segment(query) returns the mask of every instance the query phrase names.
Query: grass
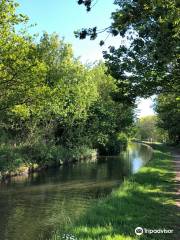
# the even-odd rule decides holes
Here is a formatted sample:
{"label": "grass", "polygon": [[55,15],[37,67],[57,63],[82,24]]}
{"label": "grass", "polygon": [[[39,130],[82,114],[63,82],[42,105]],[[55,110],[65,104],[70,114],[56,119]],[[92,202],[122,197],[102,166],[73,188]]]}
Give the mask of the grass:
{"label": "grass", "polygon": [[[174,200],[174,174],[172,170],[172,164],[171,157],[165,146],[155,145],[153,157],[147,165],[140,169],[140,171],[127,180],[107,198],[100,201],[89,210],[77,221],[67,231],[75,236],[75,237],[71,239],[86,240],[134,240],[138,239],[143,240],[168,240],[179,239],[180,235],[178,228],[180,216]],[[137,226],[144,228],[151,229],[174,229],[174,234],[143,234],[140,236],[135,235],[134,231]],[[53,239],[61,239],[60,235],[56,234]]]}

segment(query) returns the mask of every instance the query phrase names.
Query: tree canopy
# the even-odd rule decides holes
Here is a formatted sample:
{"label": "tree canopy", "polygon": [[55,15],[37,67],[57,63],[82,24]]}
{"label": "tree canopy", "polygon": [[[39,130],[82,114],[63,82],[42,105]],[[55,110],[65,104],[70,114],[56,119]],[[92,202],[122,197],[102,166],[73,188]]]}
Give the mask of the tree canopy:
{"label": "tree canopy", "polygon": [[[110,73],[118,82],[120,89],[119,95],[127,97],[132,101],[138,96],[145,97],[162,92],[171,92],[175,90],[174,85],[178,85],[179,53],[179,35],[180,31],[179,24],[180,14],[178,1],[174,0],[155,0],[151,1],[141,0],[129,0],[125,1],[117,0],[113,3],[118,7],[116,11],[112,13],[111,17],[113,21],[111,25],[105,30],[109,32],[114,36],[120,36],[126,40],[125,44],[121,44],[118,49],[111,45],[108,51],[104,51],[104,57]],[[97,26],[91,29],[84,29],[80,32],[76,32],[76,36],[82,39],[88,36],[92,39],[96,38],[98,34],[98,28]],[[79,1],[79,4],[84,4],[89,11],[93,1]]]}
{"label": "tree canopy", "polygon": [[[120,37],[126,41],[121,42],[118,48],[111,46],[107,50],[103,52],[106,65],[108,69],[108,73],[116,79],[116,83],[118,90],[114,95],[114,100],[122,102],[133,103],[137,97],[148,97],[154,94],[158,95],[156,108],[159,118],[160,125],[166,130],[168,130],[171,139],[179,139],[179,130],[180,125],[179,116],[179,107],[180,87],[179,77],[180,35],[180,8],[179,1],[175,0],[154,0],[150,1],[144,0],[117,0],[113,3],[117,6],[117,10],[111,14],[112,24],[103,30],[108,32],[115,37]],[[92,28],[85,28],[80,31],[75,32],[75,36],[83,39],[89,36],[92,40],[96,38],[100,32],[97,25]],[[84,4],[88,12],[90,11],[94,1],[78,1],[79,4]],[[105,44],[101,40],[100,45]]]}
{"label": "tree canopy", "polygon": [[118,90],[115,79],[109,74],[107,74],[107,68],[103,63],[99,63],[95,66],[87,66],[82,64],[79,60],[74,57],[71,45],[66,43],[56,34],[52,34],[44,33],[39,40],[26,31],[27,17],[21,14],[16,13],[17,4],[12,0],[7,1],[2,0],[0,4],[0,83],[1,90],[0,98],[0,172],[12,171],[22,164],[31,165],[35,163],[39,165],[51,164],[51,161],[56,164],[60,161],[87,154],[93,149],[98,149],[100,153],[114,154],[119,152],[121,144],[126,142],[126,138],[125,133],[133,121],[134,110],[132,104],[131,106],[124,102],[119,102],[115,101],[113,96],[117,94]]}

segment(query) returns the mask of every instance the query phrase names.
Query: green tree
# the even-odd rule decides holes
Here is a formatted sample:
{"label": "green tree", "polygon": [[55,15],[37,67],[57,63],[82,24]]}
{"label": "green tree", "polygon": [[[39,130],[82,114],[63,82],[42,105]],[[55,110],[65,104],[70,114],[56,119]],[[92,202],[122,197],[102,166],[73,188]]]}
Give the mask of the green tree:
{"label": "green tree", "polygon": [[148,115],[150,116],[141,117],[141,118],[137,120],[136,125],[136,130],[135,134],[136,138],[141,139],[139,140],[150,141],[166,141],[167,139],[167,134],[166,132],[159,129],[158,126],[158,117],[155,115]]}
{"label": "green tree", "polygon": [[45,70],[44,65],[37,57],[35,44],[33,43],[32,39],[29,35],[25,33],[21,34],[16,32],[16,26],[27,22],[27,17],[21,14],[17,15],[16,10],[17,4],[12,1],[8,1],[2,0],[0,4],[0,85],[1,89],[0,98],[0,111],[10,109],[19,104],[23,105],[24,103],[28,104],[33,101],[32,96],[33,92],[37,90],[42,83],[43,78]]}
{"label": "green tree", "polygon": [[110,76],[106,74],[105,68],[101,65],[102,66],[95,67],[92,71],[96,73],[96,80],[98,83],[98,87],[99,97],[97,101],[91,106],[86,124],[86,131],[91,140],[94,147],[99,149],[101,153],[106,154],[113,154],[117,153],[120,149],[121,144],[118,137],[120,132],[125,131],[131,125],[133,121],[133,117],[134,113],[133,108],[125,104],[114,101],[113,96],[117,91],[116,81]]}
{"label": "green tree", "polygon": [[158,125],[160,128],[165,130],[169,132],[168,133],[170,141],[177,143],[179,143],[180,141],[180,99],[177,94],[165,94],[167,95],[162,94],[164,95],[159,95],[157,99],[155,109],[158,115]]}
{"label": "green tree", "polygon": [[[127,141],[125,133],[133,121],[133,110],[134,104],[129,102],[117,101],[116,97],[119,92],[119,85],[117,89],[117,80],[107,73],[107,69],[101,62],[96,66],[85,66],[76,59],[74,57],[71,45],[66,43],[55,34],[44,33],[39,40],[27,33],[26,29],[27,17],[21,14],[16,13],[17,4],[12,0],[1,0],[0,5],[0,84],[1,89],[0,96],[0,130],[1,134],[0,143],[0,172],[13,171],[23,164],[33,167],[34,163],[41,165],[51,165],[51,163],[59,163],[60,159],[67,159],[91,153],[90,148],[98,148],[101,153],[114,154],[119,152],[120,146]],[[17,31],[20,27],[25,27],[25,30]]]}
{"label": "green tree", "polygon": [[[110,27],[104,30],[109,32],[114,36],[121,36],[126,44],[122,44],[116,50],[114,46],[110,46],[109,51],[104,52],[104,57],[110,73],[117,81],[119,88],[117,99],[125,101],[133,102],[137,96],[147,97],[155,93],[172,92],[177,89],[173,85],[179,85],[178,78],[179,60],[179,36],[180,30],[179,23],[180,19],[179,2],[175,0],[154,0],[150,1],[144,0],[127,0],[125,1],[119,0],[114,1],[118,9],[111,15],[113,21]],[[84,29],[80,32],[76,32],[76,36],[82,39],[89,35],[93,40],[98,34],[98,28],[96,27],[90,29]],[[89,11],[91,8],[92,1],[79,1],[79,4],[84,4]]]}

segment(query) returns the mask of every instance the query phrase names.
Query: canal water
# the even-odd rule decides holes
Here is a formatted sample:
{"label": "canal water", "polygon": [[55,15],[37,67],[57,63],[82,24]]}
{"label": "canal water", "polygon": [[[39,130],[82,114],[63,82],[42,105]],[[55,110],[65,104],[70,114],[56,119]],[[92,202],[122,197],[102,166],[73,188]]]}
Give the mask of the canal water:
{"label": "canal water", "polygon": [[127,149],[118,156],[114,157],[101,157],[96,161],[86,161],[79,163],[54,168],[27,176],[23,176],[12,178],[8,182],[0,184],[0,240],[23,240],[50,239],[53,233],[57,229],[67,226],[84,214],[91,205],[100,198],[104,197],[123,182],[124,178],[126,178],[137,171],[142,166],[151,158],[152,152],[151,147],[137,143],[130,143]]}

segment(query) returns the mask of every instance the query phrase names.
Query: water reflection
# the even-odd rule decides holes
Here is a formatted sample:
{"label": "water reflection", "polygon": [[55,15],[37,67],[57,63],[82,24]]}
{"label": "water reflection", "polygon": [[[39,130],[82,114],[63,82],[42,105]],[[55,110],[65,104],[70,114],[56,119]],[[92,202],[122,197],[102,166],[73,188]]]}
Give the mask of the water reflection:
{"label": "water reflection", "polygon": [[84,162],[49,170],[44,172],[38,173],[28,176],[24,176],[13,178],[7,183],[0,185],[0,239],[5,240],[30,240],[43,239],[48,239],[56,228],[64,227],[77,218],[86,211],[88,207],[92,205],[92,202],[106,195],[111,192],[113,188],[117,186],[122,182],[124,178],[137,171],[151,156],[151,150],[149,147],[139,144],[132,143],[128,145],[128,150],[123,152],[117,157],[102,157],[96,162]]}

